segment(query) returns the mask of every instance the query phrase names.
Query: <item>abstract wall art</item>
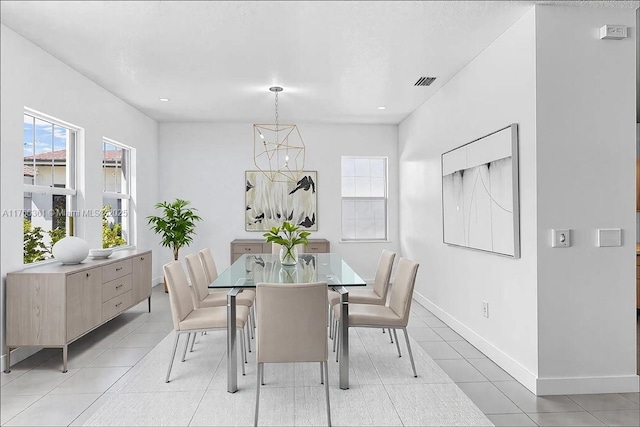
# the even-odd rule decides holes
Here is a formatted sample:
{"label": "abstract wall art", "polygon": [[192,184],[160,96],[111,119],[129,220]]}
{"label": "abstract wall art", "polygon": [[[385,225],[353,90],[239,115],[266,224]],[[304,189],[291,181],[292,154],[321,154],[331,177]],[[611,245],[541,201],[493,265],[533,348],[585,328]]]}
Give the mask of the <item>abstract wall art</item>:
{"label": "abstract wall art", "polygon": [[442,154],[442,190],[443,242],[451,245],[485,251],[515,258],[520,258],[519,225],[518,167],[518,131],[517,124],[513,124]]}
{"label": "abstract wall art", "polygon": [[282,222],[287,221],[301,226],[305,229],[311,231],[317,231],[317,171],[304,171],[298,181],[284,182],[273,182],[260,171],[246,171],[245,176],[245,231],[266,231],[275,226],[279,226]]}

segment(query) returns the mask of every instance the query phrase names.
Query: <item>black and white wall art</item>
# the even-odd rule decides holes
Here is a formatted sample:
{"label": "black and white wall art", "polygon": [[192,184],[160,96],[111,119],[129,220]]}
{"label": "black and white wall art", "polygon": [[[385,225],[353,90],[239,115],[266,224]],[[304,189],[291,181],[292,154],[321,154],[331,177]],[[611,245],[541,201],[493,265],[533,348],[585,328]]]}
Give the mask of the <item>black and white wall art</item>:
{"label": "black and white wall art", "polygon": [[245,231],[265,231],[286,221],[296,224],[309,231],[317,231],[317,195],[316,191],[317,171],[304,171],[298,181],[284,182],[272,182],[261,171],[245,171]]}
{"label": "black and white wall art", "polygon": [[443,241],[447,244],[490,252],[516,258],[520,258],[519,229],[518,166],[518,133],[516,123],[442,154],[442,183]]}

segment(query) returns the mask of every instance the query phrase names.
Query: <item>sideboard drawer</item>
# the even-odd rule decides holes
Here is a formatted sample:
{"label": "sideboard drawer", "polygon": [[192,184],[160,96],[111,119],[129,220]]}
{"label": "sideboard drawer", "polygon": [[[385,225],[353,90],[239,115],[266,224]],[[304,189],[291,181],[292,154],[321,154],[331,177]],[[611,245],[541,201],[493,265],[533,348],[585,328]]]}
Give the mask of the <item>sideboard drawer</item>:
{"label": "sideboard drawer", "polygon": [[131,273],[132,271],[132,264],[131,259],[128,259],[110,264],[102,267],[103,271],[103,281],[108,282]]}
{"label": "sideboard drawer", "polygon": [[132,302],[132,294],[130,290],[125,293],[115,297],[107,301],[102,304],[102,320],[105,321],[113,317],[119,313],[130,307]]}
{"label": "sideboard drawer", "polygon": [[329,244],[328,240],[323,242],[309,242],[309,243],[304,249],[305,253],[328,253],[330,252],[329,248]]}
{"label": "sideboard drawer", "polygon": [[234,253],[244,254],[242,253],[252,254],[259,253],[263,253],[263,245],[261,244],[237,244],[233,246]]}
{"label": "sideboard drawer", "polygon": [[111,299],[132,289],[132,275],[130,274],[102,284],[102,301],[105,302]]}

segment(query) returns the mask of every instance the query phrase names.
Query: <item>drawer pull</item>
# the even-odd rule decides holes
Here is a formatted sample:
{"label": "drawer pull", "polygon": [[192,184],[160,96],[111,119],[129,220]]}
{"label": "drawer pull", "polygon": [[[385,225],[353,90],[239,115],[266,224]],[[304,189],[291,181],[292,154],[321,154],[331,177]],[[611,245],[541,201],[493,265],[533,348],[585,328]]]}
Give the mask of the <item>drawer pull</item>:
{"label": "drawer pull", "polygon": [[123,270],[121,269],[124,267],[118,267],[114,270],[117,271]]}
{"label": "drawer pull", "polygon": [[122,302],[119,302],[119,303],[114,306],[116,307],[120,307],[118,306],[122,305]]}
{"label": "drawer pull", "polygon": [[121,284],[117,286],[116,285],[115,289],[118,289],[122,287],[124,285]]}
{"label": "drawer pull", "polygon": [[309,249],[314,250],[318,250],[318,248],[316,247],[312,247]]}
{"label": "drawer pull", "polygon": [[91,277],[91,273],[86,273],[86,277],[88,278]]}
{"label": "drawer pull", "polygon": [[140,260],[143,261],[146,259],[144,257],[140,257]]}
{"label": "drawer pull", "polygon": [[245,248],[245,251],[251,251],[251,248]]}

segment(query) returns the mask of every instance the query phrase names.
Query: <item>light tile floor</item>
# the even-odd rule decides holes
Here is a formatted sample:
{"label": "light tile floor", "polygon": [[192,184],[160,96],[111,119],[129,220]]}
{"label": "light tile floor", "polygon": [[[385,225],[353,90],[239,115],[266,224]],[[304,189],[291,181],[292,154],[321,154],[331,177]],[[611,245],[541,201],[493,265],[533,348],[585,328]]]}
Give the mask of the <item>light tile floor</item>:
{"label": "light tile floor", "polygon": [[[171,331],[172,327],[168,298],[161,286],[155,286],[152,297],[152,313],[147,312],[146,301],[72,344],[69,350],[69,373],[61,374],[61,350],[46,349],[13,366],[10,374],[0,374],[1,385],[0,420],[1,425],[82,425],[113,395],[114,385],[126,379],[132,368],[140,360]],[[411,336],[437,363],[495,425],[529,425],[570,426],[585,425],[640,426],[640,393],[631,393],[537,397],[423,307],[414,302],[408,330]],[[195,383],[166,397],[171,401],[181,396],[186,403],[193,402],[188,393],[200,388]],[[230,395],[223,390],[207,390],[205,399],[225,399]],[[204,423],[204,419],[191,419],[192,426]],[[152,406],[163,402],[148,402]],[[308,401],[308,397],[302,396],[303,401]]]}

